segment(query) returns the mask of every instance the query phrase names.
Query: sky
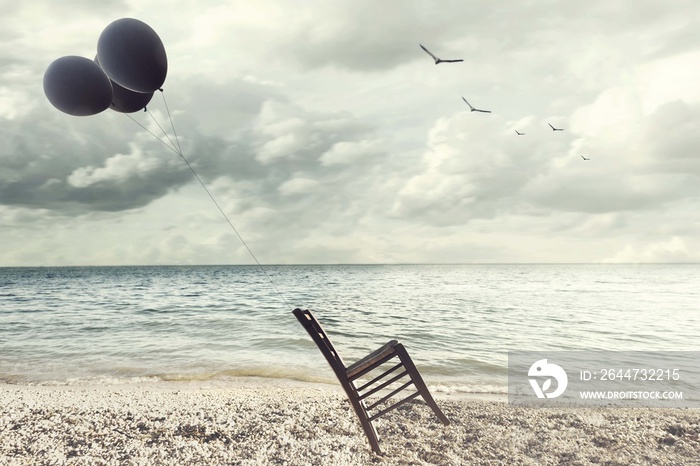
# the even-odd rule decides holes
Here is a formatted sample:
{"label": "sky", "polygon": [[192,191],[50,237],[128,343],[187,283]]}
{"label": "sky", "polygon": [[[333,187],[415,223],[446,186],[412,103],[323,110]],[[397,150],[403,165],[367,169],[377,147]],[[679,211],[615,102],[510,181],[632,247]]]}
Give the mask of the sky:
{"label": "sky", "polygon": [[[700,3],[689,0],[522,1],[518,2],[398,0],[338,2],[325,1],[81,0],[19,2],[0,0],[0,266],[223,264],[422,263],[621,263],[700,262],[700,35],[697,31]],[[167,49],[168,70],[162,93],[156,92],[146,111],[127,115],[109,109],[94,116],[73,117],[51,106],[41,85],[46,68],[59,57],[73,55],[95,58],[99,35],[112,21],[127,17],[139,19],[154,29]],[[435,64],[419,44],[442,58],[462,58],[464,62]],[[164,134],[179,141],[183,157],[166,147]],[[463,98],[490,113],[470,112]]]}

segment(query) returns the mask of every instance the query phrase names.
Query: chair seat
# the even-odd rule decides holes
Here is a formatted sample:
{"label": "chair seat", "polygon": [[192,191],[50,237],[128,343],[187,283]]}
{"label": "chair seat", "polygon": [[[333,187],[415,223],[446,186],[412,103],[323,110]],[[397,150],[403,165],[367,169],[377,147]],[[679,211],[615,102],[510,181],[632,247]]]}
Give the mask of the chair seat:
{"label": "chair seat", "polygon": [[394,347],[398,344],[398,340],[391,340],[383,346],[364,357],[346,368],[347,377],[351,378],[358,373],[362,371],[376,362],[394,353],[395,349]]}

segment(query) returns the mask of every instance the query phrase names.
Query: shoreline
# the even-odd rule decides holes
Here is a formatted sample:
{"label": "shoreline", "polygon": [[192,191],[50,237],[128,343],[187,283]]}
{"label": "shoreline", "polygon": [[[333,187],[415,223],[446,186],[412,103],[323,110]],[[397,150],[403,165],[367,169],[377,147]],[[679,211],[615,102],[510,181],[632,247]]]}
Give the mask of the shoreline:
{"label": "shoreline", "polygon": [[[119,381],[113,379],[108,382],[98,381],[82,381],[75,383],[50,382],[46,383],[19,383],[0,380],[0,390],[16,388],[31,388],[53,390],[153,390],[218,390],[235,389],[239,387],[270,387],[296,389],[312,389],[325,393],[335,393],[344,395],[342,388],[336,380],[328,382],[302,380],[279,377],[249,376],[232,377],[202,380],[198,379],[182,380],[142,379],[132,380],[126,379]],[[453,391],[443,391],[428,383],[431,393],[436,400],[448,400],[471,401],[478,400],[508,403],[508,395],[504,393],[469,392]]]}
{"label": "shoreline", "polygon": [[103,465],[170,464],[305,465],[309,464],[452,465],[523,464],[700,465],[700,410],[651,408],[528,408],[511,406],[501,400],[434,394],[440,406],[453,423],[443,427],[422,402],[410,402],[375,422],[385,456],[374,456],[340,385],[244,377],[237,381],[169,382],[105,385],[32,386],[0,384],[0,463],[9,465],[40,464]]}

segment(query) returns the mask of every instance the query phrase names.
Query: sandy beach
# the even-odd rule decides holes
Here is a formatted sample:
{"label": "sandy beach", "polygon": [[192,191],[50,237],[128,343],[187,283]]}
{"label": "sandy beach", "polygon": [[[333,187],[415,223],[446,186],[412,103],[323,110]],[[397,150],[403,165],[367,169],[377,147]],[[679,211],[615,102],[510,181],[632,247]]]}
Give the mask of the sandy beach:
{"label": "sandy beach", "polygon": [[244,379],[234,383],[143,383],[135,385],[79,386],[34,386],[0,385],[0,465],[15,465],[403,465],[700,465],[700,411],[691,409],[599,408],[536,409],[510,406],[502,401],[438,397],[438,401],[453,424],[445,428],[424,404],[417,402],[408,404],[377,421],[384,456],[373,455],[350,406],[338,386],[259,379]]}

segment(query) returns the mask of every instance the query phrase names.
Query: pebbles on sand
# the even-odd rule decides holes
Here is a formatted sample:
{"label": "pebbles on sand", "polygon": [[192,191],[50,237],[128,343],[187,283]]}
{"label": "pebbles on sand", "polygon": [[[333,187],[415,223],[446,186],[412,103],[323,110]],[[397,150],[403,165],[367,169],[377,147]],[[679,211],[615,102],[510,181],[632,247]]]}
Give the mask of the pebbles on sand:
{"label": "pebbles on sand", "polygon": [[603,408],[544,409],[513,407],[498,401],[458,400],[444,397],[438,401],[453,424],[445,428],[421,402],[409,403],[376,423],[385,456],[374,456],[343,393],[334,388],[311,384],[254,381],[232,384],[164,384],[129,386],[35,387],[0,384],[0,465],[50,464],[91,465],[219,465],[491,465],[495,464],[522,465],[700,465],[700,411],[687,409]]}

